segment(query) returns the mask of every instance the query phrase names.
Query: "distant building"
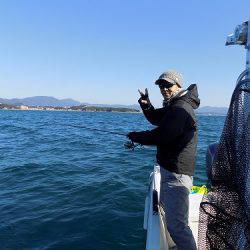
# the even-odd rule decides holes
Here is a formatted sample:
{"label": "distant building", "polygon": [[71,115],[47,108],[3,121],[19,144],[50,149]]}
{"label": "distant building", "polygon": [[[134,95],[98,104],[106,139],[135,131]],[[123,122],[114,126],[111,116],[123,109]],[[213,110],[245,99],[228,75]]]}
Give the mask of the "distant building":
{"label": "distant building", "polygon": [[28,110],[30,108],[28,106],[22,105],[20,107],[21,110]]}

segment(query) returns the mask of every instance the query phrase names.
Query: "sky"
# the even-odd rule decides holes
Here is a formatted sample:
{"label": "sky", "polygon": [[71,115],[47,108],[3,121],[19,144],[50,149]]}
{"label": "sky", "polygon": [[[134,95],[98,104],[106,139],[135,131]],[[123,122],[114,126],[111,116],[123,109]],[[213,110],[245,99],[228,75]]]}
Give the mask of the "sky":
{"label": "sky", "polygon": [[136,104],[138,97],[138,89],[148,88],[151,101],[157,107],[161,106],[162,98],[159,90],[154,83],[162,72],[169,69],[174,69],[182,73],[186,87],[193,83],[197,83],[202,106],[228,106],[238,75],[244,70],[246,53],[244,47],[236,46],[225,47],[225,41],[227,35],[233,32],[237,25],[250,18],[250,1],[216,0],[205,1],[191,0],[187,1],[151,0],[48,0],[0,0],[0,98],[21,98],[33,96],[53,96],[60,99],[65,98],[71,98],[83,102],[109,104]]}

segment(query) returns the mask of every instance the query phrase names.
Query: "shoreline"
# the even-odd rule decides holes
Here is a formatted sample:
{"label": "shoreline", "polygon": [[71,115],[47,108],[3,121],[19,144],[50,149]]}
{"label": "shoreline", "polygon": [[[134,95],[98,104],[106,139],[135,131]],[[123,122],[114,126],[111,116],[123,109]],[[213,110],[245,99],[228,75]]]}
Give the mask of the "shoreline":
{"label": "shoreline", "polygon": [[[62,109],[55,110],[57,109],[52,110],[28,109],[0,109],[0,111],[32,111],[36,111],[59,112],[74,112],[91,113],[121,113],[138,114],[143,114],[143,112],[141,111],[136,112],[130,111],[97,111],[91,111],[73,110],[60,110]],[[216,114],[208,113],[196,113],[197,116],[227,116],[227,114],[222,114],[214,113]]]}
{"label": "shoreline", "polygon": [[66,110],[58,109],[59,110],[55,109],[51,110],[50,109],[46,110],[45,108],[45,110],[41,109],[0,109],[0,111],[30,111],[40,111],[45,112],[43,111],[52,112],[74,112],[91,113],[127,113],[136,114],[140,114],[143,112],[141,111],[136,112],[130,111],[123,111],[125,112],[121,111],[90,111],[74,110],[68,110],[64,109]]}

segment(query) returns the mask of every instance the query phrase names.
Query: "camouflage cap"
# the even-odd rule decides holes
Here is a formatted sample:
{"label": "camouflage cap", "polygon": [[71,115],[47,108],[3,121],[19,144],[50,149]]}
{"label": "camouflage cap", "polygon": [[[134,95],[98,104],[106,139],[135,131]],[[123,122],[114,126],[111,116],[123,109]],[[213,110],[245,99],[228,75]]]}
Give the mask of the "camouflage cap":
{"label": "camouflage cap", "polygon": [[183,79],[182,75],[178,72],[174,70],[171,70],[167,71],[161,74],[160,77],[156,80],[155,84],[157,84],[157,86],[160,82],[165,81],[169,82],[173,84],[177,84],[180,87],[182,87],[183,83]]}

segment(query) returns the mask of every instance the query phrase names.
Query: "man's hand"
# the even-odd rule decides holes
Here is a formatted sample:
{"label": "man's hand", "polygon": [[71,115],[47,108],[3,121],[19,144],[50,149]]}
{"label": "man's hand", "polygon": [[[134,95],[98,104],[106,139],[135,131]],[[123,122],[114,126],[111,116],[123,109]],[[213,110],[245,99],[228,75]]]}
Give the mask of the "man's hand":
{"label": "man's hand", "polygon": [[131,140],[132,141],[134,141],[136,137],[136,132],[131,132],[127,134],[127,138]]}
{"label": "man's hand", "polygon": [[140,98],[138,101],[140,105],[141,104],[143,106],[147,106],[151,104],[149,98],[148,94],[148,90],[146,87],[145,92],[145,93],[139,89],[138,90],[139,93],[141,97]]}

